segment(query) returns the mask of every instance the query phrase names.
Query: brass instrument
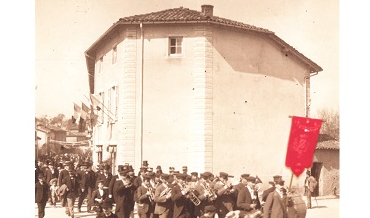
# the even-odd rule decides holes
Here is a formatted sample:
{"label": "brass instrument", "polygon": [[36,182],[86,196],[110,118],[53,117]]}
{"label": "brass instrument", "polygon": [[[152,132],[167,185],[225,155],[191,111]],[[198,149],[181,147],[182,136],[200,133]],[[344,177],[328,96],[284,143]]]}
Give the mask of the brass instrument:
{"label": "brass instrument", "polygon": [[164,195],[167,199],[171,194],[171,190],[172,192],[171,188],[168,187],[161,192],[159,197],[164,197]]}
{"label": "brass instrument", "polygon": [[190,189],[188,195],[191,202],[192,200],[192,203],[196,206],[198,206],[201,202],[201,201],[196,195],[194,192],[194,189]]}
{"label": "brass instrument", "polygon": [[[196,206],[198,206],[201,202],[199,198],[195,195],[194,191],[195,190],[190,188],[187,192],[186,197],[189,198],[190,201]],[[181,191],[185,191],[186,185],[185,183],[179,183],[179,184]]]}
{"label": "brass instrument", "polygon": [[154,202],[154,190],[151,186],[149,187],[148,188],[149,196],[148,197],[150,201],[150,202]]}
{"label": "brass instrument", "polygon": [[217,195],[211,188],[207,183],[201,183],[201,185],[204,189],[205,193],[207,193],[208,197],[209,202],[210,201],[212,201],[216,200],[217,196]]}

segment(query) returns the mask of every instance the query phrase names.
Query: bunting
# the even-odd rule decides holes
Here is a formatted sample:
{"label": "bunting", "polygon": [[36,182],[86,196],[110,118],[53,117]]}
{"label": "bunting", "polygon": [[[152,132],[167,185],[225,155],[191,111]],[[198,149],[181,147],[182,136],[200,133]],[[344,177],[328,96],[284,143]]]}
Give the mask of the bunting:
{"label": "bunting", "polygon": [[287,152],[286,159],[286,166],[291,168],[292,172],[298,177],[304,170],[304,169],[312,166],[313,157],[317,142],[322,122],[322,119],[315,119],[304,117],[299,117],[293,116],[292,121],[289,139]]}

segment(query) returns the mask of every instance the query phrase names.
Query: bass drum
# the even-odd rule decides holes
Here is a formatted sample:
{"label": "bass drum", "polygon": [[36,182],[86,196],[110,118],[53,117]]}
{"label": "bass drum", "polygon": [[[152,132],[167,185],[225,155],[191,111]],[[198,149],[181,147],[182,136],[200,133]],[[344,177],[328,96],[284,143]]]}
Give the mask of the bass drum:
{"label": "bass drum", "polygon": [[292,202],[288,203],[287,212],[288,218],[305,218],[306,216],[307,208],[305,203],[302,197],[302,195],[296,194],[292,194],[288,196],[291,198]]}

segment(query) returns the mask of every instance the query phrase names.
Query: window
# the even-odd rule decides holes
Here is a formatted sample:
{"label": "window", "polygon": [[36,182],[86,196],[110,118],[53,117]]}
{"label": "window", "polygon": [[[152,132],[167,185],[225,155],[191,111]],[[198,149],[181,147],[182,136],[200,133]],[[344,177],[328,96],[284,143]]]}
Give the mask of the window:
{"label": "window", "polygon": [[102,106],[98,113],[98,122],[102,124],[104,121],[104,116],[105,116],[104,112],[105,108],[104,101],[104,92],[100,92],[99,95],[99,99],[100,97],[99,101],[101,102]]}
{"label": "window", "polygon": [[99,73],[102,73],[103,69],[103,58],[102,56],[99,60],[98,65],[99,69]]}
{"label": "window", "polygon": [[118,86],[112,86],[108,91],[108,108],[109,112],[108,112],[110,117],[115,121],[119,120],[118,119]]}
{"label": "window", "polygon": [[183,37],[170,37],[169,40],[169,55],[177,55],[182,54],[182,47]]}
{"label": "window", "polygon": [[113,46],[112,55],[112,65],[116,63],[117,61],[117,46],[115,46],[114,48]]}

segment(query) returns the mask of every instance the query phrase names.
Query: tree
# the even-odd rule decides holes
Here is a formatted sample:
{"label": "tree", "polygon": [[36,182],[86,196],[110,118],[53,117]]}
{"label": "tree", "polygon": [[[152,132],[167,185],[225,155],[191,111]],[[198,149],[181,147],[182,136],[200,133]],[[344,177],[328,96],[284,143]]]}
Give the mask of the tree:
{"label": "tree", "polygon": [[51,117],[50,124],[51,125],[61,127],[63,126],[63,123],[65,119],[65,115],[60,113],[61,114],[59,114],[56,116],[52,118]]}
{"label": "tree", "polygon": [[320,134],[326,134],[335,139],[339,141],[340,133],[340,118],[339,111],[337,110],[325,108],[323,109],[319,109],[317,112],[317,116],[318,118],[323,120],[323,122],[320,130]]}

